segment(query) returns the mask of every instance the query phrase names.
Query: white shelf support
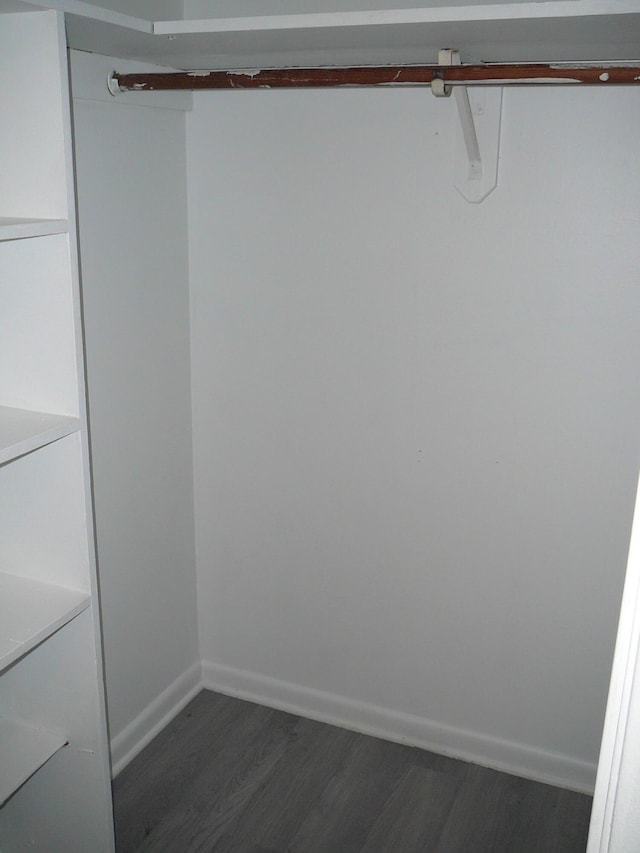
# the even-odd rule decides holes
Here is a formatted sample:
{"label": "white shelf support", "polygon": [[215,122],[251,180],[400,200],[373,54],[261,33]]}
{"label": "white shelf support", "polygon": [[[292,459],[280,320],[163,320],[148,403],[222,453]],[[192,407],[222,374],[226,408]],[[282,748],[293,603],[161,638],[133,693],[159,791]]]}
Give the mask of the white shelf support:
{"label": "white shelf support", "polygon": [[[460,125],[456,145],[454,186],[468,202],[480,203],[497,187],[502,98],[502,88],[496,87],[469,90],[466,85],[452,86],[439,79],[434,79],[431,84],[432,93],[438,97],[449,97],[453,90],[458,112]],[[460,65],[460,57],[458,51],[448,49],[439,51],[439,64],[443,66]]]}
{"label": "white shelf support", "polygon": [[480,150],[467,87],[455,87],[454,92],[466,154],[468,161],[468,180],[481,181],[483,171]]}
{"label": "white shelf support", "polygon": [[107,75],[107,88],[111,96],[115,97],[120,94],[124,91],[121,89],[117,79],[116,78],[116,71],[112,69]]}

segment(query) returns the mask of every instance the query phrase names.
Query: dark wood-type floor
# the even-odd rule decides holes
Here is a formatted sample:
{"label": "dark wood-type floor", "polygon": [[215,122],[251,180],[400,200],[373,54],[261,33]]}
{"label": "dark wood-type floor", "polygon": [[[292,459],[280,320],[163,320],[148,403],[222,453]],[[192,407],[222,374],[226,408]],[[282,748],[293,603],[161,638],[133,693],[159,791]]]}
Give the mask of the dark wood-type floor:
{"label": "dark wood-type floor", "polygon": [[405,746],[395,744],[220,695],[204,691],[114,780],[117,851],[252,853],[468,853],[580,853],[585,850],[591,802],[589,797]]}

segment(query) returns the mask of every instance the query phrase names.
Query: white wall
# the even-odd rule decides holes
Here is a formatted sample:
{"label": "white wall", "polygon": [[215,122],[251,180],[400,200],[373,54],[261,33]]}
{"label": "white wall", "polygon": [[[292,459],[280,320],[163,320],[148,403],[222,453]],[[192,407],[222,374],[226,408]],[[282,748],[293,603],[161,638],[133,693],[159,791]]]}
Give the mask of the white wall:
{"label": "white wall", "polygon": [[593,784],[622,586],[639,454],[640,399],[639,164],[635,145],[640,129],[636,92],[531,89],[505,92],[499,189],[481,206],[468,205],[452,188],[453,102],[436,100],[423,90],[200,93],[187,120],[196,528],[201,653],[208,685],[449,750],[585,789]]}
{"label": "white wall", "polygon": [[98,552],[101,585],[108,708],[116,770],[199,682],[193,520],[186,185],[184,112],[148,107],[149,96],[135,104],[108,96],[104,82],[113,60],[74,53],[73,70],[79,219]]}

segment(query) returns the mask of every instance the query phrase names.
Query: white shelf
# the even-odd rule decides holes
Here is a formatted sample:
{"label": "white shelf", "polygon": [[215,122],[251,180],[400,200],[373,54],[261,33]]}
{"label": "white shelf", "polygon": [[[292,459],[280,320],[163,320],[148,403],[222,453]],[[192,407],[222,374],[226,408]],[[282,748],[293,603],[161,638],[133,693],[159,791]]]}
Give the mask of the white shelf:
{"label": "white shelf", "polygon": [[74,432],[78,431],[80,425],[79,418],[45,413],[9,407],[0,406],[0,464],[4,463],[48,444]]}
{"label": "white shelf", "polygon": [[[485,62],[624,61],[640,59],[640,10],[637,0],[485,0],[463,0],[453,4],[444,0],[432,0],[421,5],[413,0],[388,0],[387,7],[368,10],[366,2],[343,4],[343,10],[295,13],[295,4],[265,2],[239,5],[239,17],[225,16],[202,20],[152,21],[130,16],[80,0],[46,0],[45,6],[65,12],[69,48],[125,59],[144,61],[180,70],[318,65],[437,63],[438,50],[446,45],[461,49],[463,61]],[[0,0],[0,12],[37,7],[43,0]]]}
{"label": "white shelf", "polygon": [[68,232],[68,221],[64,219],[45,220],[39,219],[21,219],[0,217],[0,241],[5,241],[19,239],[52,235],[64,233]]}
{"label": "white shelf", "polygon": [[439,0],[422,8],[394,8],[371,11],[342,11],[167,22],[154,22],[155,43],[143,47],[151,61],[187,70],[210,68],[253,68],[258,67],[437,63],[439,48],[452,45],[460,50],[464,62],[529,62],[630,60],[638,57],[640,38],[640,8],[636,0],[621,0],[615,4],[593,0],[550,0],[546,2],[450,3]]}
{"label": "white shelf", "polygon": [[[444,46],[460,48],[464,61],[506,62],[607,61],[639,59],[640,11],[637,0],[501,0],[465,0],[452,4],[446,0],[432,0],[421,7],[415,0],[408,0],[406,9],[400,0],[388,0],[387,7],[367,10],[364,0],[344,11],[280,14],[283,3],[239,4],[239,17],[219,17],[205,20],[151,21],[128,16],[79,0],[47,0],[46,5],[66,13],[69,46],[76,49],[184,70],[211,68],[246,68],[300,65],[428,63],[437,62],[438,50]],[[0,0],[0,9],[17,6],[15,0]],[[36,6],[42,0],[25,0],[20,7]],[[295,11],[295,3],[283,5]],[[243,14],[253,8],[258,14]]]}
{"label": "white shelf", "polygon": [[68,742],[64,737],[18,722],[0,719],[0,807],[4,804],[15,792],[60,749]]}
{"label": "white shelf", "polygon": [[50,636],[89,606],[91,596],[86,592],[72,589],[0,572],[0,672]]}

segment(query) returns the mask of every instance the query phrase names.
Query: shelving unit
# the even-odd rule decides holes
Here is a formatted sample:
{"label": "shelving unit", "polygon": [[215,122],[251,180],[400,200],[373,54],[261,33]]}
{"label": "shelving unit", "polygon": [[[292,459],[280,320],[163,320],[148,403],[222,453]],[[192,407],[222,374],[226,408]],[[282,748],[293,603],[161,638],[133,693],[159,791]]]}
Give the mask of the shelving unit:
{"label": "shelving unit", "polygon": [[90,605],[90,597],[87,593],[52,584],[0,573],[0,673],[17,660],[46,639]]}
{"label": "shelving unit", "polygon": [[66,233],[68,229],[68,224],[67,220],[61,219],[22,219],[0,218],[0,241],[12,240]]}
{"label": "shelving unit", "polygon": [[63,736],[17,722],[0,720],[0,807],[51,758],[68,742]]}
{"label": "shelving unit", "polygon": [[88,461],[68,80],[64,19],[59,12],[34,10],[29,4],[0,2],[0,105],[5,129],[0,140],[0,363],[0,580],[0,850],[113,850],[109,763],[106,732]]}
{"label": "shelving unit", "polygon": [[79,429],[80,423],[78,418],[20,409],[11,407],[0,406],[0,464],[6,462],[51,443]]}

